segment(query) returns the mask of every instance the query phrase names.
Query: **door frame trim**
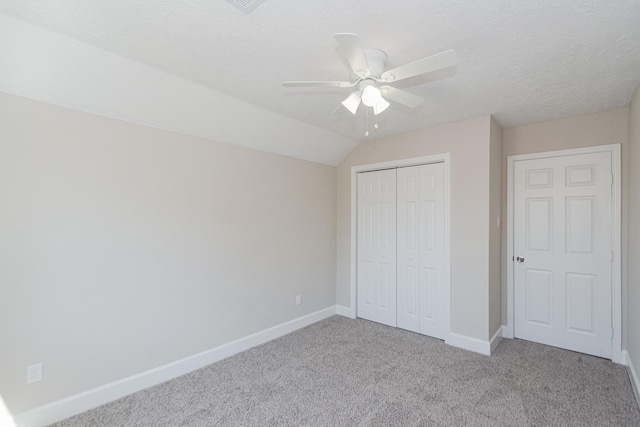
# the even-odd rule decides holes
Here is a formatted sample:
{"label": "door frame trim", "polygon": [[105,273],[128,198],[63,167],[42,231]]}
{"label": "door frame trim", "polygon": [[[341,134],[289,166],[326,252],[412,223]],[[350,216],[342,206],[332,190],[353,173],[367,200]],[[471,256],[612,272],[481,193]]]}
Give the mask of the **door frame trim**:
{"label": "door frame trim", "polygon": [[612,245],[613,253],[611,290],[612,294],[611,305],[613,337],[611,341],[612,361],[620,364],[624,364],[622,348],[622,304],[621,263],[621,144],[611,144],[598,146],[507,156],[507,248],[506,255],[507,275],[506,291],[507,309],[506,324],[504,328],[504,338],[514,338],[514,267],[513,263],[514,249],[514,233],[513,229],[514,219],[514,176],[515,162],[525,160],[561,157],[565,156],[604,152],[611,152],[612,162],[613,183],[612,192]]}
{"label": "door frame trim", "polygon": [[444,338],[445,342],[449,342],[450,330],[450,198],[450,153],[438,154],[376,163],[352,166],[351,171],[351,217],[350,224],[351,228],[350,239],[350,294],[349,317],[353,319],[357,317],[357,201],[357,173],[379,170],[442,162],[444,166],[445,188],[444,192],[445,224],[445,234],[444,285],[445,291]]}

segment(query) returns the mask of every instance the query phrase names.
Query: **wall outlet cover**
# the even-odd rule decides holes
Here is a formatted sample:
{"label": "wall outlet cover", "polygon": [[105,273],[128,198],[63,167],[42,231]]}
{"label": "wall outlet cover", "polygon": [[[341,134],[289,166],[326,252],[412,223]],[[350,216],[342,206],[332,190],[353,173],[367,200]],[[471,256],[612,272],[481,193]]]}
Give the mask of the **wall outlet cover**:
{"label": "wall outlet cover", "polygon": [[30,383],[38,382],[42,380],[43,365],[42,363],[36,363],[38,364],[29,365],[27,368],[27,384],[32,384]]}

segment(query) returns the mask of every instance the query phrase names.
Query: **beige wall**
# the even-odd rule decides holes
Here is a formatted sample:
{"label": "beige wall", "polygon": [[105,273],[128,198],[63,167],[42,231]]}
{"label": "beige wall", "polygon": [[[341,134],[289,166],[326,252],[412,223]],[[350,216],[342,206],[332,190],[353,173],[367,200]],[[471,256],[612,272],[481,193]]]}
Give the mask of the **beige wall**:
{"label": "beige wall", "polygon": [[490,197],[489,193],[490,175],[490,117],[486,116],[365,142],[356,147],[338,166],[338,199],[337,300],[340,305],[349,306],[350,302],[351,172],[351,166],[445,153],[451,153],[451,279],[451,332],[483,340],[489,339],[489,293],[488,288],[489,266],[489,215]]}
{"label": "beige wall", "polygon": [[[10,411],[15,414],[171,362],[335,304],[336,168],[158,130],[0,93],[0,392]],[[44,381],[26,386],[26,365],[44,362]],[[296,294],[302,294],[302,305],[295,306]]]}
{"label": "beige wall", "polygon": [[637,373],[640,374],[640,169],[640,87],[637,88],[629,109],[629,149],[628,153],[629,175],[629,186],[628,193],[629,197],[628,212],[629,223],[628,228],[628,257],[630,261],[628,265],[628,295],[627,300],[628,314],[627,347],[631,361]]}
{"label": "beige wall", "polygon": [[[489,222],[488,226],[489,230],[489,255],[490,259],[489,272],[489,333],[491,338],[502,325],[501,306],[501,262],[502,258],[501,249],[501,231],[503,224],[501,211],[502,207],[502,179],[503,159],[502,155],[503,135],[503,131],[499,124],[492,118],[490,130],[490,205]],[[498,218],[500,217],[500,226],[498,226]]]}
{"label": "beige wall", "polygon": [[[611,111],[531,124],[504,129],[503,136],[503,151],[504,163],[508,156],[566,149],[613,144],[621,144],[622,160],[622,278],[623,295],[623,334],[626,329],[625,323],[625,310],[624,305],[626,289],[627,241],[627,227],[628,175],[629,170],[628,155],[628,110],[624,108]],[[502,266],[503,282],[503,323],[506,324],[506,263]],[[506,220],[506,208],[507,204],[506,185],[503,186],[502,215]],[[503,246],[503,260],[506,256],[506,225],[502,230]],[[506,182],[506,166],[503,171],[503,182]]]}
{"label": "beige wall", "polygon": [[[0,395],[14,414],[165,364],[336,303],[349,306],[351,166],[444,153],[451,153],[451,332],[483,340],[489,339],[506,315],[506,297],[498,303],[499,287],[496,271],[502,269],[499,235],[506,241],[506,156],[613,143],[623,144],[623,291],[630,310],[623,312],[629,352],[637,370],[640,365],[640,328],[626,328],[640,323],[640,266],[631,262],[627,281],[627,244],[632,261],[640,255],[640,206],[640,174],[628,166],[640,163],[640,95],[637,91],[629,110],[624,109],[504,129],[487,116],[361,143],[335,168],[108,119],[0,93],[0,325],[0,378]],[[26,365],[44,361],[45,381],[28,386],[24,383]],[[296,294],[303,294],[303,305],[294,306]],[[500,204],[502,228],[495,227]]]}

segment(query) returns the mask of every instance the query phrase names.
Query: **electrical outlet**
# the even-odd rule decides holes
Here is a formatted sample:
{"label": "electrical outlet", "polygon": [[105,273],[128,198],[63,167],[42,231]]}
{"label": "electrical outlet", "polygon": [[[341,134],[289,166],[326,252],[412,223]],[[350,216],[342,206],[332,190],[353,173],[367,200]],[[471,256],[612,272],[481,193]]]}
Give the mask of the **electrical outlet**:
{"label": "electrical outlet", "polygon": [[300,305],[301,303],[301,295],[297,295],[296,298],[296,305]]}
{"label": "electrical outlet", "polygon": [[43,363],[36,363],[38,364],[29,365],[27,368],[27,384],[32,384],[30,383],[38,382],[42,380],[43,367]]}

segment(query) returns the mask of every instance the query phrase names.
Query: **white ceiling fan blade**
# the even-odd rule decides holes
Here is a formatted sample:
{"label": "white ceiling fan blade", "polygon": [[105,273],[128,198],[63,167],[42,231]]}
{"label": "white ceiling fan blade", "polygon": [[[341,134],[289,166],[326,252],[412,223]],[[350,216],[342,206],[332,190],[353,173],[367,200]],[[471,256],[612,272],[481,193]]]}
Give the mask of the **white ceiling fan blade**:
{"label": "white ceiling fan blade", "polygon": [[389,86],[381,86],[380,89],[383,95],[387,98],[393,101],[401,104],[410,108],[414,108],[424,103],[424,99],[405,91]]}
{"label": "white ceiling fan blade", "polygon": [[336,87],[347,88],[355,86],[356,84],[355,82],[337,81],[290,81],[286,82],[283,82],[283,86],[288,87]]}
{"label": "white ceiling fan blade", "polygon": [[355,74],[360,77],[367,77],[370,73],[369,66],[359,38],[356,34],[348,33],[336,33],[335,37],[340,48],[340,51],[349,64]]}
{"label": "white ceiling fan blade", "polygon": [[449,50],[444,52],[403,65],[387,71],[382,74],[379,81],[384,82],[394,82],[427,73],[446,68],[456,65],[457,61],[457,55],[454,50]]}

